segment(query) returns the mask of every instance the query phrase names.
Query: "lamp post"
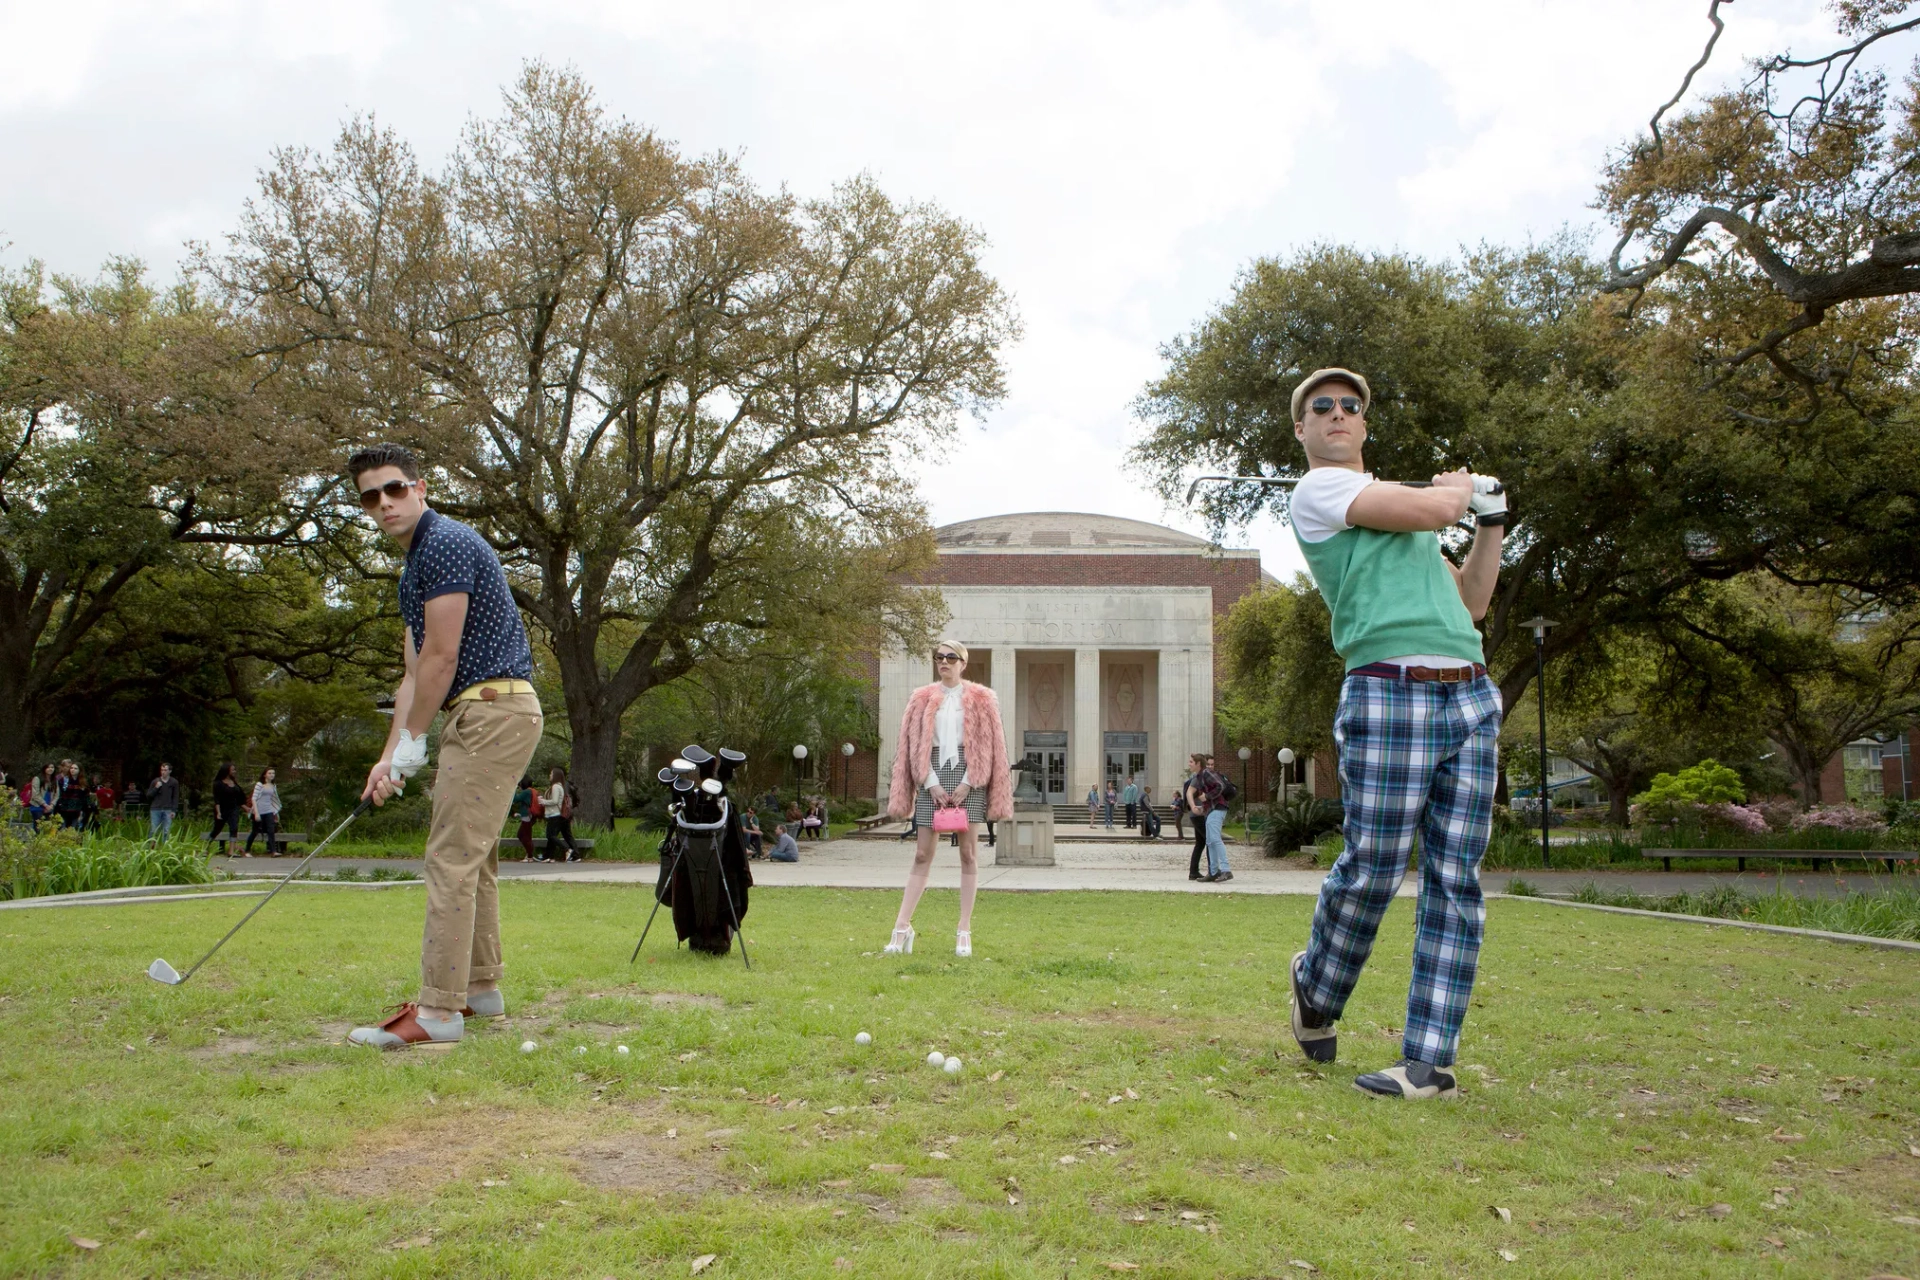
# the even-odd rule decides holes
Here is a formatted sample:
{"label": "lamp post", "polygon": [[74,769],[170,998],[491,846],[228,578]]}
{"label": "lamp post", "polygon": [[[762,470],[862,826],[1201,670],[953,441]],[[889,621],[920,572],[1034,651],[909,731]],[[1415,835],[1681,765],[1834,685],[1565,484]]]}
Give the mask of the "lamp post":
{"label": "lamp post", "polygon": [[1243,814],[1243,829],[1247,841],[1251,843],[1251,833],[1247,770],[1252,753],[1250,748],[1243,746],[1236,751],[1242,765],[1242,782],[1240,790]]}
{"label": "lamp post", "polygon": [[856,750],[855,744],[848,742],[844,742],[840,749],[844,759],[843,768],[843,804],[847,802],[850,792],[850,773],[851,759]]}
{"label": "lamp post", "polygon": [[1290,768],[1296,757],[1292,749],[1283,747],[1277,753],[1277,759],[1281,767],[1281,807],[1285,808],[1287,800],[1287,787],[1289,779]]}
{"label": "lamp post", "polygon": [[1550,825],[1547,750],[1547,731],[1544,680],[1544,642],[1547,631],[1558,624],[1537,614],[1521,624],[1532,631],[1535,641],[1536,663],[1536,698],[1539,710],[1539,744],[1538,767],[1543,869],[1550,867],[1549,835]]}
{"label": "lamp post", "polygon": [[796,800],[799,794],[801,778],[801,770],[808,755],[808,747],[803,744],[796,744],[792,749],[792,755],[794,762],[794,773],[796,793]]}

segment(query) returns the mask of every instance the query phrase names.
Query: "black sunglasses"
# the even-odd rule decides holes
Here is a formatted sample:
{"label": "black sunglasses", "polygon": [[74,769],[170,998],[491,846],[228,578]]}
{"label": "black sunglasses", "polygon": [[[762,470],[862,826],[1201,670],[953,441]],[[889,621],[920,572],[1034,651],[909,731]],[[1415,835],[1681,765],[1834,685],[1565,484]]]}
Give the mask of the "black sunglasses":
{"label": "black sunglasses", "polygon": [[1336,398],[1331,396],[1318,396],[1309,401],[1309,408],[1315,414],[1326,416],[1331,413],[1337,403],[1341,410],[1349,416],[1360,416],[1363,408],[1361,400],[1354,396],[1344,396]]}
{"label": "black sunglasses", "polygon": [[949,651],[935,651],[932,656],[934,662],[956,662],[961,661],[960,655]]}
{"label": "black sunglasses", "polygon": [[407,480],[391,480],[381,486],[361,491],[359,496],[364,509],[371,511],[377,508],[383,494],[397,501],[419,482]]}

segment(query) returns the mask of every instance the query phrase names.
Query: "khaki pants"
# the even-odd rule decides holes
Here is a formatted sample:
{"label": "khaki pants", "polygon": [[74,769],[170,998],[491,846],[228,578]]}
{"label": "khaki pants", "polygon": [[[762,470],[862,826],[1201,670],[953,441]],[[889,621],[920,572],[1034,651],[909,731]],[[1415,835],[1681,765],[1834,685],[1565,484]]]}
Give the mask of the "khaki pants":
{"label": "khaki pants", "polygon": [[509,694],[492,701],[458,702],[448,714],[441,733],[431,828],[426,847],[427,914],[422,949],[422,982],[419,1004],[457,1010],[465,1006],[470,981],[498,981],[504,975],[498,918],[497,843],[516,787],[539,741],[543,720],[536,695]]}

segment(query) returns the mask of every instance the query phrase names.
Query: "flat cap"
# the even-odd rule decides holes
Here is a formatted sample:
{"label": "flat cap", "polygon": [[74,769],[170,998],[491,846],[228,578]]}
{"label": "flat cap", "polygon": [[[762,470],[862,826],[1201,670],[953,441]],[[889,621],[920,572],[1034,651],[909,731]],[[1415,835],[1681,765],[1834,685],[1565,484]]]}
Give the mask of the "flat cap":
{"label": "flat cap", "polygon": [[1371,391],[1366,379],[1357,373],[1341,368],[1334,367],[1315,370],[1300,382],[1292,393],[1291,402],[1291,420],[1297,423],[1303,420],[1303,410],[1307,397],[1316,386],[1331,380],[1344,380],[1359,389],[1363,414],[1370,408]]}

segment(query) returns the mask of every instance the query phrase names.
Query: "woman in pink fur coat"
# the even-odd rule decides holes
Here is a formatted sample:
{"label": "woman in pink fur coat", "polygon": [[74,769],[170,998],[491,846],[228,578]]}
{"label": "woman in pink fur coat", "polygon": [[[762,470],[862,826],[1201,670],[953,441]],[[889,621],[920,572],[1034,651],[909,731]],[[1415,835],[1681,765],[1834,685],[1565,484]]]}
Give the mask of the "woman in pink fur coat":
{"label": "woman in pink fur coat", "polygon": [[926,886],[936,846],[933,819],[935,808],[964,807],[970,824],[959,833],[961,891],[955,953],[963,957],[972,955],[971,922],[978,881],[975,823],[1012,819],[1012,791],[1003,727],[996,695],[987,687],[961,679],[968,659],[965,646],[943,639],[932,649],[937,682],[916,690],[910,697],[901,725],[889,791],[889,812],[895,818],[915,817],[917,832],[915,857],[887,954],[911,953],[914,944],[913,915]]}

